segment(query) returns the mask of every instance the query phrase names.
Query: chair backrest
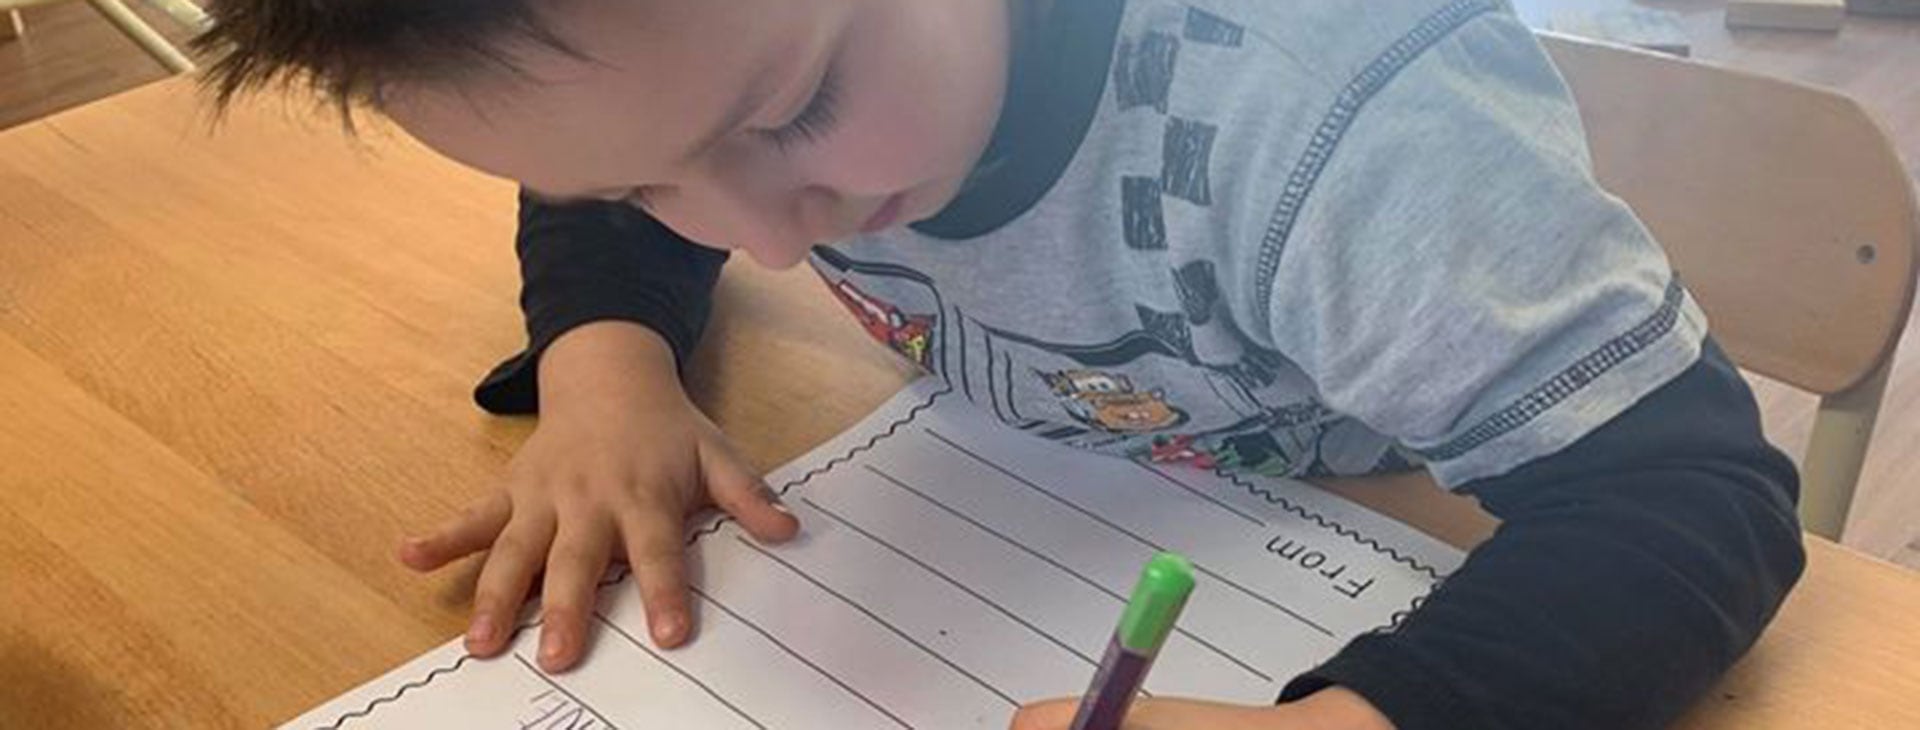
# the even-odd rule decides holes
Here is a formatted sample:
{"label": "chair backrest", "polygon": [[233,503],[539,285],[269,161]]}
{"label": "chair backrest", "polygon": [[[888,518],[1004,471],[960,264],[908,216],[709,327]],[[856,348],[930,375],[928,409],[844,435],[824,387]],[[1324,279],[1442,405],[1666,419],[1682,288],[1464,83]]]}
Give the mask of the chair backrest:
{"label": "chair backrest", "polygon": [[1600,183],[1627,202],[1657,237],[1711,321],[1716,337],[1742,367],[1815,393],[1834,395],[1866,379],[1885,363],[1905,326],[1914,294],[1920,227],[1912,184],[1885,134],[1857,104],[1841,95],[1789,82],[1617,46],[1543,33],[1541,39],[1579,102]]}

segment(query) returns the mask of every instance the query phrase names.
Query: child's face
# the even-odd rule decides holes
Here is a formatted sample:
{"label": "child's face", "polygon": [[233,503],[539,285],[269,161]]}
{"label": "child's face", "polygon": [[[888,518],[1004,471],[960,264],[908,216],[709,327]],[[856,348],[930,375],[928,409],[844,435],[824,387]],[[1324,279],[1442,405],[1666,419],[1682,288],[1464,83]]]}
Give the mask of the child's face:
{"label": "child's face", "polygon": [[605,198],[635,201],[682,235],[711,245],[744,250],[765,266],[786,267],[803,260],[811,245],[930,217],[953,197],[987,142],[1000,110],[1009,52],[1008,9],[1002,0],[548,0],[548,18],[579,59],[523,41],[509,46],[528,78],[493,71],[457,88],[403,88],[389,95],[383,110],[424,143],[473,167],[520,182],[536,194],[554,198]]}

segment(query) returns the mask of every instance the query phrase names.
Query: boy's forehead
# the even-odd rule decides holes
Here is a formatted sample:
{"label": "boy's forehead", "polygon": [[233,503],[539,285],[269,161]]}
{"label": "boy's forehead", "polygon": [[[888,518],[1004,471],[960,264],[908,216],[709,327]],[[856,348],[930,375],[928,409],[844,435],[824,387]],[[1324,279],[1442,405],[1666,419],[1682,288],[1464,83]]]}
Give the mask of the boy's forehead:
{"label": "boy's forehead", "polygon": [[529,41],[515,41],[509,48],[519,72],[467,80],[457,88],[401,90],[387,102],[385,111],[416,137],[445,154],[490,173],[514,179],[555,197],[585,197],[599,190],[628,187],[673,175],[689,154],[725,123],[742,121],[750,102],[777,93],[832,27],[834,0],[649,0],[645,2],[571,2],[554,4],[546,19],[567,48],[558,49]]}

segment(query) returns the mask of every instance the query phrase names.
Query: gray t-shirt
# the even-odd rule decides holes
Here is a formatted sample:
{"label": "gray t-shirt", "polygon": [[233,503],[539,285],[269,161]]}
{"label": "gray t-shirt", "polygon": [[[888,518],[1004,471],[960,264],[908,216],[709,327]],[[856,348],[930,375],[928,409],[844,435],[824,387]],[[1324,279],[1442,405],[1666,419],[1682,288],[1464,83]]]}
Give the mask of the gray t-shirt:
{"label": "gray t-shirt", "polygon": [[867,331],[1009,425],[1050,440],[1111,453],[1292,476],[1371,473],[1424,463],[1448,487],[1501,474],[1566,447],[1687,368],[1698,356],[1707,324],[1641,223],[1593,180],[1581,123],[1563,82],[1530,33],[1500,3],[1487,0],[1296,0],[1132,0],[1121,17],[1109,74],[1078,146],[1045,194],[1012,221],[959,241],[904,229],[821,248],[811,262]]}

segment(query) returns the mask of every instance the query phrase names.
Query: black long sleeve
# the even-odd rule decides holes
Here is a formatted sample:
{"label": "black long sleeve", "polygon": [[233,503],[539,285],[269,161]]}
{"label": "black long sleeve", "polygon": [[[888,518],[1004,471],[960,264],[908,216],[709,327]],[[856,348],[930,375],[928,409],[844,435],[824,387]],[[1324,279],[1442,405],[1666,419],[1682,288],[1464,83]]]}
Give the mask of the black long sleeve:
{"label": "black long sleeve", "polygon": [[1504,523],[1398,630],[1361,637],[1326,663],[1288,685],[1283,701],[1338,683],[1367,697],[1403,730],[1529,728],[1617,730],[1664,727],[1693,704],[1755,641],[1801,573],[1805,560],[1795,510],[1799,481],[1791,463],[1763,439],[1752,392],[1711,340],[1703,358],[1683,374],[1565,451],[1505,475],[1463,487]]}
{"label": "black long sleeve", "polygon": [[530,340],[525,350],[495,367],[474,390],[475,401],[487,411],[499,414],[523,414],[538,411],[537,368],[540,356],[555,339],[577,326],[600,320],[625,320],[645,325],[664,337],[681,363],[696,344],[710,312],[711,293],[728,254],[687,241],[639,209],[625,204],[608,202],[550,203],[522,194],[516,243],[523,283],[520,299]]}

